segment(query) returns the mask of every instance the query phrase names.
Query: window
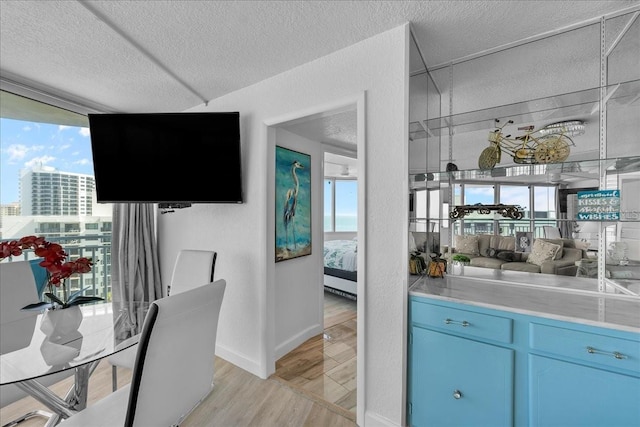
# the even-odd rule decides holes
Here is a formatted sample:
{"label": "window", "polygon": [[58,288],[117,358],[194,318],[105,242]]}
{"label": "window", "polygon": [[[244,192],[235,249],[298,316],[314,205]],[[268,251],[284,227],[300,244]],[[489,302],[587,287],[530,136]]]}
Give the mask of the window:
{"label": "window", "polygon": [[516,205],[520,207],[524,214],[523,218],[519,220],[505,218],[498,214],[480,214],[476,211],[455,222],[454,225],[456,234],[497,234],[505,236],[515,236],[515,232],[526,231],[533,231],[535,237],[544,237],[544,226],[559,226],[556,214],[557,187],[550,185],[519,185],[515,184],[503,185],[469,184],[464,183],[455,185],[453,190],[454,194],[455,205],[493,204]]}
{"label": "window", "polygon": [[544,226],[558,227],[556,211],[556,189],[553,187],[547,187],[533,186],[534,203],[533,206],[534,228],[534,237],[544,237]]}
{"label": "window", "polygon": [[324,183],[324,232],[357,232],[357,180],[349,179],[325,178]]}
{"label": "window", "polygon": [[[111,205],[96,203],[92,156],[87,116],[0,90],[2,104],[0,123],[0,235],[4,241],[30,235],[45,236],[47,240],[61,244],[72,259],[83,255],[93,259],[95,264],[91,272],[70,280],[72,290],[85,289],[85,294],[108,298],[109,283],[107,274],[110,269],[110,245],[102,244],[96,235],[106,242],[111,241]],[[24,252],[27,259],[35,258],[32,253]]]}
{"label": "window", "polygon": [[410,199],[412,215],[410,225],[412,231],[422,232],[433,231],[440,222],[440,227],[444,228],[448,225],[447,221],[441,221],[437,219],[442,217],[442,212],[447,212],[440,201],[440,189],[418,189],[411,193]]}
{"label": "window", "polygon": [[499,185],[499,203],[507,205],[515,205],[520,207],[524,214],[523,218],[519,220],[509,219],[505,218],[500,220],[499,230],[499,234],[505,236],[515,236],[515,232],[527,232],[531,231],[529,219],[531,218],[530,197],[529,186],[515,185]]}

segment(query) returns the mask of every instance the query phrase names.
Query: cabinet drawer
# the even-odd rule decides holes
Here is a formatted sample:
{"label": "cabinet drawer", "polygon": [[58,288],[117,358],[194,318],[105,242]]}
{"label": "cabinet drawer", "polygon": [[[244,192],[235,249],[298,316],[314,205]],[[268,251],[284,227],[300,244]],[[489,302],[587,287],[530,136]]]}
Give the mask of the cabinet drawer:
{"label": "cabinet drawer", "polygon": [[452,333],[461,334],[472,337],[491,340],[504,343],[512,343],[512,319],[490,315],[482,314],[470,311],[428,304],[415,301],[411,301],[411,314],[413,323],[436,328]]}
{"label": "cabinet drawer", "polygon": [[632,340],[608,336],[597,333],[587,332],[553,326],[530,323],[530,345],[532,349],[543,351],[565,357],[579,360],[593,364],[603,365],[618,369],[628,370],[640,374],[640,340]]}

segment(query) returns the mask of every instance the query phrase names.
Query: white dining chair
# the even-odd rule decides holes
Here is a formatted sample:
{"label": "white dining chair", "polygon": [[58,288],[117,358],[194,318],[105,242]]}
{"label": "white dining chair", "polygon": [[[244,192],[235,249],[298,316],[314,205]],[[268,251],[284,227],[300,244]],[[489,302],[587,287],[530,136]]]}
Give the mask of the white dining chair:
{"label": "white dining chair", "polygon": [[544,236],[545,238],[552,239],[560,239],[561,237],[560,231],[558,227],[548,226],[544,226],[543,228]]}
{"label": "white dining chair", "polygon": [[131,383],[110,394],[62,422],[63,427],[164,426],[177,426],[207,397],[214,387],[214,369],[217,328],[226,282],[222,279],[153,302],[145,319],[137,350]]}
{"label": "white dining chair", "polygon": [[[0,263],[0,353],[5,354],[29,346],[33,335],[38,313],[37,311],[24,311],[20,309],[29,304],[39,301],[38,291],[33,269],[30,261],[5,261]],[[0,407],[4,407],[29,395],[14,384],[0,385]],[[45,386],[49,386],[73,374],[73,370],[67,370],[58,373],[45,376],[37,379]],[[15,425],[30,418],[38,416],[51,418],[54,414],[43,410],[34,410],[4,425]]]}
{"label": "white dining chair", "polygon": [[[208,250],[181,249],[178,254],[173,269],[171,281],[167,288],[167,295],[174,295],[180,293],[193,287],[202,285],[213,281],[217,252]],[[135,346],[130,346],[139,340],[139,334],[120,343],[119,347],[126,347],[125,349],[118,352],[108,358],[108,363],[112,365],[112,388],[114,392],[117,388],[117,371],[118,367],[123,368],[132,369],[134,364],[136,351]]]}

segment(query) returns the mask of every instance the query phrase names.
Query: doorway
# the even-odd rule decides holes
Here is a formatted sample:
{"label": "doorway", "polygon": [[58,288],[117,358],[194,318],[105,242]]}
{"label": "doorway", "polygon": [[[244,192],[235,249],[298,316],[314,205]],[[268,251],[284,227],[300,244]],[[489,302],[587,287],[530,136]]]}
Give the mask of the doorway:
{"label": "doorway", "polygon": [[[322,298],[322,329],[296,346],[285,352],[280,352],[275,365],[282,366],[286,360],[292,366],[303,363],[309,356],[301,356],[306,345],[322,349],[324,338],[341,340],[350,326],[355,333],[355,356],[349,368],[342,367],[334,366],[342,372],[337,377],[351,387],[353,392],[344,394],[342,404],[349,400],[348,406],[352,416],[363,417],[363,393],[357,393],[357,387],[364,385],[364,376],[363,355],[356,350],[364,348],[364,311],[359,307],[364,307],[364,268],[365,252],[362,246],[357,255],[358,276],[357,281],[358,297],[357,301],[345,299],[336,295],[327,295]],[[308,150],[300,150],[314,152],[317,158],[327,152],[337,155],[348,155],[354,160],[353,166],[344,168],[362,171],[364,163],[364,93],[348,102],[315,111],[292,118],[274,121],[266,124],[276,130],[281,129],[293,134],[301,136]],[[363,204],[364,173],[359,173],[355,178],[358,183],[358,223],[356,233],[360,245],[364,240],[364,213]],[[317,267],[318,289],[323,294],[323,259],[321,247],[315,246],[314,253]],[[313,209],[313,214],[319,222],[324,217],[323,206],[319,199]],[[351,307],[339,313],[330,314],[336,303],[345,302]],[[286,295],[279,295],[277,285],[274,289],[273,300],[277,301]],[[288,373],[280,375],[283,371],[278,371],[276,376],[293,378],[293,372],[291,368]],[[321,180],[327,165],[324,161],[316,164],[322,166],[322,174],[318,175]],[[282,277],[278,269],[291,267],[276,265],[276,279]],[[322,221],[319,224],[317,235],[323,236]],[[283,339],[276,339],[273,347],[277,349]],[[274,326],[274,334],[278,335],[279,326]],[[279,145],[279,138],[275,137],[275,145]],[[322,383],[321,376],[317,376],[317,382]],[[275,325],[283,325],[276,319]],[[328,404],[336,404],[329,399]],[[319,372],[317,366],[313,372]],[[347,357],[345,353],[339,357]],[[362,415],[355,413],[362,411]],[[304,381],[298,378],[297,382]]]}

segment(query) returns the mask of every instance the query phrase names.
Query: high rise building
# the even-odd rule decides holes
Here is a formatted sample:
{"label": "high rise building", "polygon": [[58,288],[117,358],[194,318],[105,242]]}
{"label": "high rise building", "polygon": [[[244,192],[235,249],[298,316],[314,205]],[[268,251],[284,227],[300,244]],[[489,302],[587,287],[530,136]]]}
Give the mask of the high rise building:
{"label": "high rise building", "polygon": [[95,189],[95,180],[93,176],[89,175],[59,171],[54,168],[45,166],[39,166],[34,168],[21,171],[20,184],[20,203],[22,215],[47,215],[51,216],[66,215],[90,216],[93,212],[92,202]]}
{"label": "high rise building", "polygon": [[16,202],[15,202],[13,203],[12,203],[0,205],[0,221],[3,216],[17,216],[21,214],[20,209],[20,204]]}

